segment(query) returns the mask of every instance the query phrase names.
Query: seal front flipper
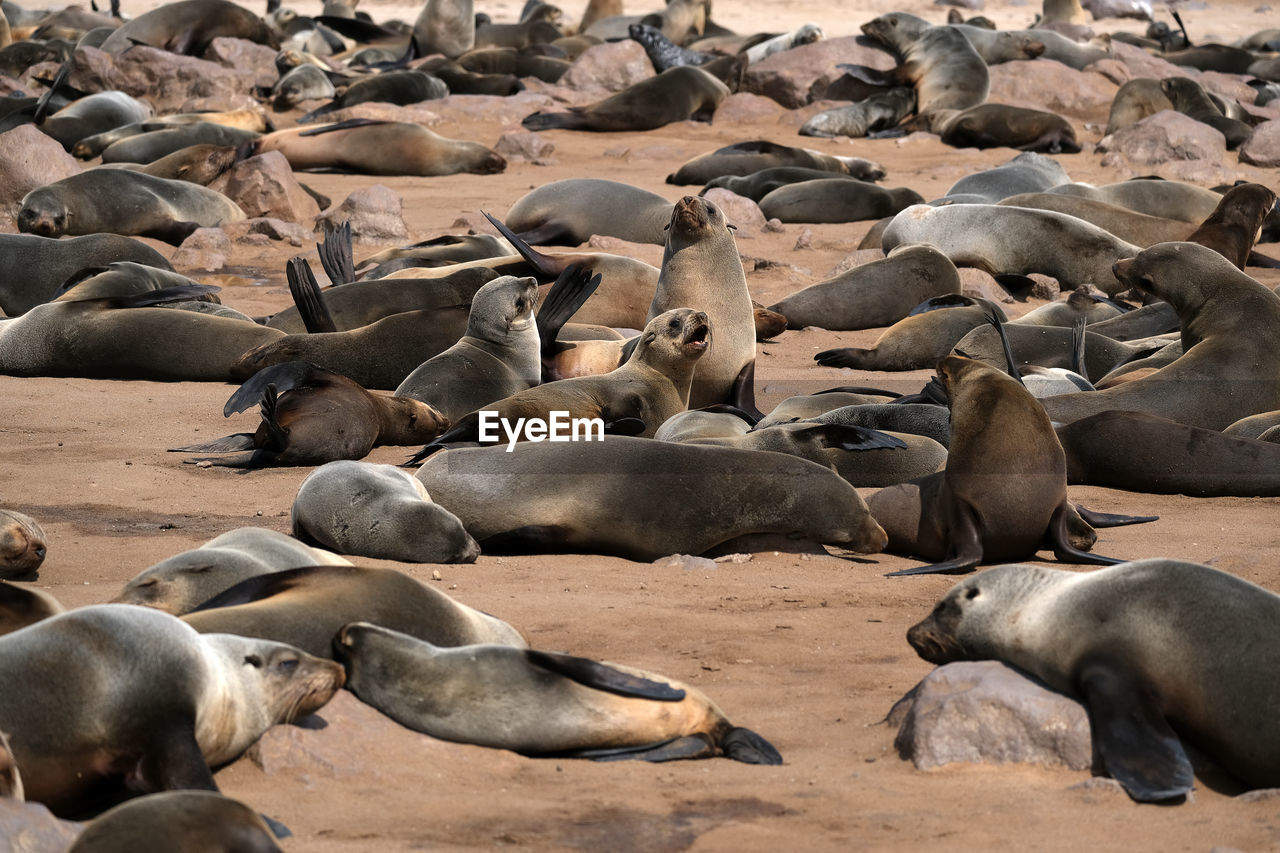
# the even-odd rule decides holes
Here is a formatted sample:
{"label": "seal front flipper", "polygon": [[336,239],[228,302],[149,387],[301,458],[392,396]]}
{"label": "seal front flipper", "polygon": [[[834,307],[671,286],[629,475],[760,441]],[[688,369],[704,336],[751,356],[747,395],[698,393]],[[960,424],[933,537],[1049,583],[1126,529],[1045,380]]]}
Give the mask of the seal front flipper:
{"label": "seal front flipper", "polygon": [[216,453],[249,450],[253,449],[254,433],[236,433],[202,444],[198,444],[168,449],[168,452],[195,452]]}
{"label": "seal front flipper", "polygon": [[884,448],[906,448],[906,443],[900,439],[887,433],[872,428],[854,425],[821,423],[800,431],[807,433],[813,433],[821,439],[824,446],[852,452]]}
{"label": "seal front flipper", "polygon": [[536,315],[536,323],[539,333],[543,383],[559,378],[555,370],[555,357],[561,349],[556,339],[564,325],[599,286],[602,277],[579,264],[572,264],[564,270],[553,284]]}
{"label": "seal front flipper", "polygon": [[585,686],[626,697],[648,699],[656,701],[677,702],[685,698],[686,691],[672,687],[668,684],[628,673],[590,659],[565,654],[532,650],[523,650],[527,660],[532,664],[570,679]]}
{"label": "seal front flipper", "polygon": [[1192,789],[1194,780],[1192,767],[1179,739],[1170,727],[1150,690],[1119,666],[1109,661],[1095,661],[1082,666],[1078,678],[1078,688],[1088,711],[1095,753],[1101,757],[1107,770],[1124,788],[1134,800],[1141,802],[1161,802],[1185,796]]}
{"label": "seal front flipper", "polygon": [[1006,372],[1021,385],[1026,386],[1017,368],[1017,363],[1001,317],[993,311],[987,311],[984,316],[987,323],[995,328],[1001,342],[1006,361]]}
{"label": "seal front flipper", "polygon": [[887,573],[885,577],[894,577],[927,574],[960,574],[973,571],[981,562],[983,557],[983,548],[976,520],[973,510],[963,503],[956,508],[947,536],[951,552],[954,556],[945,561],[929,565]]}
{"label": "seal front flipper", "polygon": [[832,367],[861,367],[870,350],[861,348],[839,348],[820,352],[814,356],[814,360],[821,366]]}
{"label": "seal front flipper", "polygon": [[286,274],[291,294],[308,333],[331,332],[339,331],[325,303],[317,281],[306,258],[299,256],[289,260],[286,269]]}
{"label": "seal front flipper", "polygon": [[308,362],[292,361],[268,366],[260,370],[247,380],[230,397],[224,407],[224,418],[242,412],[261,401],[263,393],[268,385],[274,385],[277,393],[281,394],[293,390],[329,384],[340,375]]}
{"label": "seal front flipper", "polygon": [[194,734],[196,721],[193,714],[189,719],[169,718],[155,721],[142,731],[149,731],[150,736],[136,769],[137,778],[128,780],[129,786],[150,793],[171,790],[219,790]]}
{"label": "seal front flipper", "polygon": [[756,732],[742,727],[734,727],[725,736],[720,745],[726,757],[743,763],[775,766],[783,764],[782,756],[774,746]]}
{"label": "seal front flipper", "polygon": [[754,358],[741,369],[732,386],[730,404],[747,413],[757,420],[763,419],[765,415],[757,407],[755,402],[754,377]]}
{"label": "seal front flipper", "polygon": [[527,130],[536,131],[552,129],[563,129],[574,130],[587,129],[587,122],[580,109],[571,107],[568,112],[550,113],[537,112],[524,118],[522,124]]}
{"label": "seal front flipper", "polygon": [[210,285],[190,284],[171,287],[139,293],[85,300],[79,302],[96,302],[105,308],[120,309],[153,307],[173,302],[188,301],[210,294],[219,292],[221,288]]}
{"label": "seal front flipper", "polygon": [[349,220],[344,220],[342,224],[336,227],[325,226],[324,241],[316,245],[322,266],[334,286],[352,282],[356,280],[353,255],[351,226]]}

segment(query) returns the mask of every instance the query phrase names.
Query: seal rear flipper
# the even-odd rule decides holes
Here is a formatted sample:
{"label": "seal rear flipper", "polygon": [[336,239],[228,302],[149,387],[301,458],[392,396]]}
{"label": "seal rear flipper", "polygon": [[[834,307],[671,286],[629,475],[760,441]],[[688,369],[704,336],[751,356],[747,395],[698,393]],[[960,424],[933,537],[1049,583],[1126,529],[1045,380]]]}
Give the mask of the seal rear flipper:
{"label": "seal rear flipper", "polygon": [[571,108],[569,112],[549,113],[538,112],[524,117],[522,124],[527,130],[534,131],[553,129],[566,129],[571,130],[586,129],[586,122],[582,115]]}
{"label": "seal rear flipper", "polygon": [[1273,269],[1280,268],[1280,261],[1270,257],[1251,250],[1246,261],[1246,266]]}
{"label": "seal rear flipper", "polygon": [[291,294],[308,333],[333,332],[339,331],[325,303],[317,281],[306,258],[299,256],[290,260],[285,268]]}
{"label": "seal rear flipper", "polygon": [[887,433],[869,427],[840,424],[827,424],[823,423],[804,428],[801,432],[812,433],[821,439],[824,446],[852,452],[884,448],[906,448],[906,443],[900,439]]}
{"label": "seal rear flipper", "polygon": [[732,727],[721,743],[721,748],[726,757],[743,763],[774,766],[783,764],[782,756],[772,744],[752,730],[740,727]]}
{"label": "seal rear flipper", "polygon": [[1009,295],[1019,302],[1025,302],[1035,285],[1035,281],[1026,275],[1006,273],[993,275],[993,277]]}
{"label": "seal rear flipper", "polygon": [[320,261],[332,285],[339,285],[355,281],[351,226],[349,220],[344,220],[342,224],[335,227],[326,226],[322,243],[317,244]]}
{"label": "seal rear flipper", "polygon": [[716,757],[718,753],[708,736],[700,734],[693,734],[649,745],[603,749],[582,750],[574,752],[571,756],[602,762],[629,760],[639,760],[655,763],[677,760],[699,759]]}
{"label": "seal rear flipper", "polygon": [[755,361],[753,357],[742,369],[732,385],[729,402],[741,410],[749,414],[757,420],[763,419],[766,415],[757,408],[755,401],[755,388],[754,375]]}
{"label": "seal rear flipper", "polygon": [[266,432],[266,439],[264,449],[280,453],[287,447],[289,432],[288,428],[279,423],[277,412],[278,394],[276,385],[268,383],[263,391],[259,407],[261,420]]}
{"label": "seal rear flipper", "polygon": [[1087,342],[1086,335],[1087,319],[1083,316],[1078,318],[1073,322],[1072,331],[1072,347],[1071,370],[1089,382],[1086,363],[1086,346]]}
{"label": "seal rear flipper", "polygon": [[280,822],[275,820],[264,814],[258,812],[258,815],[277,839],[289,838],[293,836],[292,832],[287,826]]}
{"label": "seal rear flipper", "polygon": [[353,118],[300,132],[298,136],[303,137],[321,135],[332,132],[361,127],[388,124],[386,120],[380,120],[364,118]]}
{"label": "seal rear flipper", "polygon": [[1119,514],[1104,513],[1088,509],[1080,504],[1076,504],[1075,509],[1082,518],[1094,528],[1104,528],[1153,522],[1159,520],[1160,516],[1134,516]]}
{"label": "seal rear flipper", "polygon": [[549,381],[557,348],[557,337],[563,327],[599,286],[602,277],[579,264],[571,264],[560,275],[550,288],[536,316],[536,322],[540,338],[540,349],[543,367],[543,381]]}
{"label": "seal rear flipper", "polygon": [[522,651],[531,664],[563,676],[588,687],[621,696],[668,702],[682,701],[686,694],[684,690],[675,688],[668,684],[628,673],[590,659],[564,654],[527,649]]}
{"label": "seal rear flipper", "polygon": [[1025,386],[1017,367],[1017,363],[1012,350],[1011,344],[1005,331],[1002,319],[993,311],[987,311],[984,316],[987,323],[994,327],[1000,339],[1006,360],[1006,372],[1021,385]]}
{"label": "seal rear flipper", "polygon": [[406,467],[420,463],[438,451],[446,449],[449,444],[460,442],[475,442],[479,440],[479,422],[477,413],[473,412],[466,415],[446,431],[409,458],[399,467]]}
{"label": "seal rear flipper", "polygon": [[73,66],[74,57],[68,57],[59,68],[48,89],[40,96],[35,105],[31,121],[38,126],[43,124],[51,101],[57,91],[66,80]]}
{"label": "seal rear flipper", "polygon": [[236,433],[202,444],[198,444],[168,449],[168,452],[195,452],[216,453],[249,450],[253,448],[254,433]]}
{"label": "seal rear flipper", "polygon": [[1116,565],[1127,561],[1095,554],[1080,549],[1071,543],[1069,523],[1071,518],[1075,514],[1070,504],[1066,501],[1054,510],[1047,533],[1048,544],[1059,561],[1095,565]]}
{"label": "seal rear flipper", "polygon": [[548,256],[533,249],[529,244],[514,233],[501,221],[482,210],[482,213],[499,232],[503,238],[507,240],[521,257],[541,276],[558,276],[561,270],[555,260]]}
{"label": "seal rear flipper", "polygon": [[162,226],[158,226],[143,232],[138,236],[154,238],[178,247],[195,231],[201,227],[198,223],[187,221],[173,221]]}
{"label": "seal rear flipper", "polygon": [[239,413],[260,402],[267,385],[274,385],[278,395],[293,390],[327,384],[341,375],[308,362],[292,361],[270,365],[261,369],[241,385],[228,400],[223,409],[224,418]]}
{"label": "seal rear flipper", "polygon": [[1143,684],[1115,665],[1103,660],[1083,665],[1076,682],[1088,711],[1095,754],[1101,757],[1106,769],[1124,788],[1133,799],[1140,802],[1160,802],[1185,796],[1193,787],[1194,777],[1192,767],[1179,739],[1160,711],[1156,697]]}

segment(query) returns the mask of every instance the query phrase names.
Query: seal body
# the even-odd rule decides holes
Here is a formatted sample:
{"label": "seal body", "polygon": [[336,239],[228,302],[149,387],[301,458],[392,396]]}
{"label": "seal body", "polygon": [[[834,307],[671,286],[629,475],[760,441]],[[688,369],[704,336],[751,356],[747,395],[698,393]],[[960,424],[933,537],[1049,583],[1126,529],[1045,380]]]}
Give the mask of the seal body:
{"label": "seal body", "polygon": [[262,818],[245,804],[211,791],[169,791],[136,799],[115,807],[96,818],[76,839],[68,853],[125,853],[143,849],[156,853],[216,853],[233,849],[239,853],[282,853],[271,830]]}
{"label": "seal body", "polygon": [[0,234],[0,309],[9,317],[16,317],[57,295],[59,288],[73,275],[84,269],[121,261],[132,261],[165,270],[173,269],[163,255],[140,241],[112,234],[95,234],[58,240],[29,234]]}
{"label": "seal body", "polygon": [[656,76],[639,82],[603,100],[584,107],[575,107],[564,113],[535,113],[525,118],[522,123],[528,130],[563,129],[612,132],[652,130],[674,122],[710,116],[721,101],[730,94],[729,88],[717,78],[696,66],[676,66]]}
{"label": "seal body", "polygon": [[368,120],[354,120],[308,128],[292,128],[267,134],[257,141],[256,154],[279,150],[295,170],[335,170],[370,175],[441,176],[460,173],[493,174],[502,172],[506,166],[506,160],[482,144],[443,137],[418,124]]}
{"label": "seal body", "polygon": [[832,222],[854,222],[894,215],[909,205],[922,203],[924,199],[916,192],[908,188],[889,189],[870,184],[835,178],[798,182],[777,188],[761,199],[759,205],[762,213],[768,219],[776,218],[783,222],[823,223]]}
{"label": "seal body", "polygon": [[36,588],[9,583],[0,583],[0,635],[8,634],[64,611],[63,606],[51,595]]}
{"label": "seal body", "polygon": [[733,144],[694,158],[681,165],[677,171],[667,177],[666,183],[682,185],[696,184],[703,185],[721,176],[744,176],[769,168],[790,166],[809,168],[849,175],[864,180],[875,181],[884,177],[885,173],[882,167],[871,161],[855,157],[836,156],[813,150],[780,145],[766,140],[756,140]]}
{"label": "seal body", "polygon": [[665,244],[665,227],[670,219],[673,204],[659,195],[622,183],[592,178],[571,178],[542,185],[517,200],[508,211],[504,224],[530,244],[558,243],[576,245],[586,242],[592,235],[603,234],[634,242]]}

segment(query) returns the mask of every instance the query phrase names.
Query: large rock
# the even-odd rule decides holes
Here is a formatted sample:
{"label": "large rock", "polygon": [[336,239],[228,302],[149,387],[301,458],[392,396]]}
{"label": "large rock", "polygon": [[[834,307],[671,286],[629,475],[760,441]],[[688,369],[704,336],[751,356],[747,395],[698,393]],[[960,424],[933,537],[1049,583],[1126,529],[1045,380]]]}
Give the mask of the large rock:
{"label": "large rock", "polygon": [[1079,71],[1054,60],[1040,58],[1035,60],[1004,63],[989,67],[990,89],[989,102],[1009,104],[1050,111],[1084,120],[1105,122],[1118,86],[1101,74],[1094,71]]}
{"label": "large rock", "polygon": [[1047,688],[1001,662],[959,662],[936,668],[896,705],[890,715],[890,724],[901,724],[894,744],[902,757],[923,770],[957,762],[982,763],[1027,763],[1080,770],[1091,767],[1091,736],[1087,712],[1079,702]]}
{"label": "large rock", "polygon": [[136,45],[114,57],[93,47],[78,48],[73,55],[73,65],[67,82],[73,87],[87,93],[118,89],[153,104],[158,115],[185,111],[235,109],[257,104],[248,94],[256,82],[256,71],[252,68],[231,68],[199,58],[176,54],[144,45]]}
{"label": "large rock", "polygon": [[526,161],[541,164],[545,163],[555,149],[554,143],[544,135],[528,131],[512,131],[501,135],[494,147],[494,151],[502,156],[510,162]]}
{"label": "large rock", "polygon": [[231,250],[230,239],[221,228],[208,227],[196,229],[180,246],[169,261],[176,270],[199,270],[213,272],[220,270],[225,266],[228,254]]}
{"label": "large rock", "polygon": [[712,188],[703,195],[707,200],[720,206],[724,213],[726,222],[737,228],[736,237],[740,239],[755,237],[765,226],[767,220],[756,202],[723,188]]}
{"label": "large rock", "polygon": [[739,124],[778,124],[790,113],[772,98],[747,92],[738,92],[731,95],[720,102],[715,111],[712,120],[714,125]]}
{"label": "large rock", "polygon": [[1252,135],[1239,149],[1239,158],[1242,162],[1265,168],[1273,168],[1280,167],[1280,120],[1270,120],[1256,127]]}
{"label": "large rock", "polygon": [[58,819],[42,804],[0,797],[0,849],[22,853],[64,853],[84,828],[81,824]]}
{"label": "large rock", "polygon": [[209,187],[226,195],[239,205],[248,217],[268,217],[286,221],[311,224],[321,211],[316,202],[299,184],[286,158],[280,151],[270,151],[239,162]]}
{"label": "large rock", "polygon": [[1173,76],[1184,77],[1195,76],[1188,69],[1174,64],[1148,53],[1142,48],[1119,41],[1112,40],[1112,59],[1104,59],[1090,65],[1086,70],[1093,70],[1103,74],[1119,86],[1130,79],[1143,77],[1161,79]]}
{"label": "large rock", "polygon": [[648,78],[655,76],[656,72],[643,47],[636,41],[628,39],[622,41],[605,43],[593,46],[584,51],[558,81],[560,85],[577,90],[603,94],[617,92]]}
{"label": "large rock", "polygon": [[787,108],[797,108],[809,102],[811,89],[819,78],[828,77],[832,80],[844,73],[835,67],[839,64],[861,65],[881,70],[890,70],[897,67],[897,61],[893,55],[877,46],[863,35],[821,40],[774,54],[748,68],[740,90],[770,97]]}
{"label": "large rock", "polygon": [[400,242],[408,238],[409,234],[403,216],[403,199],[386,185],[375,184],[354,191],[341,204],[322,213],[316,219],[317,231],[326,227],[335,228],[345,221],[350,222],[353,239],[369,242]]}
{"label": "large rock", "polygon": [[76,174],[81,170],[75,159],[64,150],[62,145],[29,123],[0,134],[0,210],[7,214],[16,213],[16,205],[31,190]]}
{"label": "large rock", "polygon": [[251,72],[254,76],[254,85],[259,88],[270,89],[275,86],[280,76],[275,60],[278,52],[264,45],[243,39],[226,37],[219,37],[214,39],[202,54],[202,58],[220,65],[243,72]]}
{"label": "large rock", "polygon": [[1226,148],[1226,139],[1220,131],[1176,111],[1163,110],[1103,138],[1096,147],[1099,153],[1119,155],[1130,164],[1137,166],[1156,166],[1176,161],[1203,161],[1221,166]]}

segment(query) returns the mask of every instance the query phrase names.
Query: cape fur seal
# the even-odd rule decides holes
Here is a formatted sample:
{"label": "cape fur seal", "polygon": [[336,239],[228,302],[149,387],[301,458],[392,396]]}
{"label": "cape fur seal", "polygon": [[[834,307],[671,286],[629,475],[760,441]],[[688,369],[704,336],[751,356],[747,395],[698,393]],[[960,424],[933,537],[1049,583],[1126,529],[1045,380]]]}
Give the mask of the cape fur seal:
{"label": "cape fur seal", "polygon": [[282,853],[269,826],[254,810],[240,802],[211,791],[170,791],[143,797],[118,805],[93,820],[77,838],[67,853],[127,853],[144,849],[152,853],[211,853],[233,849],[238,853]]}
{"label": "cape fur seal", "polygon": [[823,111],[812,116],[801,126],[799,133],[806,136],[823,137],[846,136],[856,138],[865,137],[876,132],[895,128],[906,118],[916,112],[917,94],[913,87],[897,87],[885,92],[878,92],[852,104]]}
{"label": "cape fur seal", "polygon": [[41,131],[58,141],[68,151],[81,139],[121,126],[146,120],[152,116],[153,108],[148,104],[138,100],[124,92],[113,90],[86,95],[48,117],[40,126]]}
{"label": "cape fur seal", "polygon": [[261,18],[230,0],[176,0],[142,14],[119,27],[102,43],[101,50],[111,54],[119,54],[136,44],[144,44],[174,53],[195,56],[202,54],[213,40],[220,37],[240,38],[277,49],[280,45],[275,35]]}
{"label": "cape fur seal", "polygon": [[8,733],[29,800],[42,803],[59,816],[76,816],[134,794],[176,789],[217,790],[210,768],[234,760],[271,726],[303,716],[323,706],[343,683],[342,668],[282,644],[227,635],[202,636],[173,616],[146,608],[108,603],[62,613],[0,639],[0,675],[8,689],[0,693],[0,729]]}
{"label": "cape fur seal", "polygon": [[771,167],[743,176],[727,175],[716,178],[708,182],[699,195],[705,196],[708,190],[715,188],[722,188],[758,203],[767,194],[780,187],[794,183],[825,178],[840,178],[847,181],[858,181],[855,177],[834,172],[803,167]]}
{"label": "cape fur seal", "polygon": [[537,112],[526,117],[522,123],[525,128],[533,131],[560,129],[610,132],[652,130],[674,122],[702,118],[707,121],[720,102],[730,94],[729,87],[712,75],[695,66],[677,66],[637,83],[605,99],[583,107],[571,107],[568,112],[552,113]]}
{"label": "cape fur seal", "polygon": [[415,562],[435,563],[474,562],[480,548],[454,515],[432,500],[420,481],[394,466],[343,460],[323,464],[304,479],[291,506],[290,521],[293,535],[306,543],[314,543],[336,553]]}
{"label": "cape fur seal", "polygon": [[416,56],[429,56],[435,52],[454,60],[474,47],[476,26],[473,0],[427,0],[413,25],[411,41]]}
{"label": "cape fur seal", "polygon": [[176,615],[185,613],[237,583],[251,577],[292,568],[317,565],[349,565],[344,558],[321,549],[313,548],[285,534],[265,528],[242,527],[220,535],[197,548],[175,555],[144,570],[127,582],[112,603],[134,604],[150,607]]}
{"label": "cape fur seal", "polygon": [[464,646],[480,643],[522,648],[527,645],[518,631],[506,622],[463,604],[428,584],[391,569],[348,566],[316,566],[285,570],[244,580],[218,594],[181,618],[202,634],[233,634],[285,643],[320,657],[333,657],[334,638],[343,625],[356,621],[370,622],[440,646]]}
{"label": "cape fur seal", "polygon": [[936,665],[958,660],[1001,660],[1082,701],[1088,711],[1095,753],[1135,801],[1158,802],[1182,797],[1192,789],[1193,770],[1182,745],[1183,738],[1248,786],[1267,788],[1280,785],[1280,726],[1273,711],[1280,700],[1280,683],[1259,675],[1273,670],[1280,653],[1273,627],[1280,618],[1280,596],[1209,566],[1168,559],[1148,559],[1081,574],[1032,565],[1010,565],[989,569],[951,588],[926,619],[910,629],[906,638],[921,657]]}
{"label": "cape fur seal", "polygon": [[1245,183],[1233,187],[1226,192],[1212,214],[1184,240],[1209,247],[1220,253],[1239,269],[1244,269],[1263,223],[1275,206],[1276,194],[1265,186],[1255,183]]}
{"label": "cape fur seal", "polygon": [[917,110],[922,115],[938,110],[964,110],[984,102],[988,96],[990,83],[987,65],[970,43],[960,32],[949,26],[932,26],[925,20],[903,12],[892,12],[861,25],[862,32],[897,53],[902,61],[896,75],[915,86],[917,94]]}
{"label": "cape fur seal", "polygon": [[768,168],[792,166],[815,169],[853,176],[861,180],[876,181],[885,176],[884,169],[876,163],[862,158],[830,155],[815,150],[783,146],[764,139],[733,144],[694,158],[686,162],[665,179],[667,183],[681,185],[704,185],[721,176],[745,176]]}
{"label": "cape fur seal", "polygon": [[568,655],[490,645],[476,645],[455,649],[442,648],[375,625],[356,623],[344,627],[335,640],[335,651],[350,672],[348,686],[359,698],[411,729],[447,740],[512,750],[527,755],[562,755],[605,758],[636,758],[653,761],[721,755],[751,764],[782,764],[782,759],[774,747],[755,732],[733,726],[719,709],[697,689],[655,674]]}
{"label": "cape fur seal", "polygon": [[[783,533],[870,554],[882,549],[886,541],[883,530],[871,517],[856,490],[827,467],[784,454],[681,444],[607,435],[603,440],[571,443],[520,442],[509,452],[503,447],[453,449],[430,457],[416,474],[441,504],[450,508],[486,549],[507,548],[536,553],[574,551],[612,554],[647,562],[672,553],[699,554],[736,537],[753,533]],[[711,483],[733,483],[733,492],[707,487]]]}
{"label": "cape fur seal", "polygon": [[925,305],[937,306],[920,313],[913,312],[884,331],[871,348],[840,348],[822,351],[813,357],[820,366],[845,367],[868,370],[898,371],[921,369],[936,365],[967,333],[986,322],[987,314],[994,311],[1003,319],[1005,314],[999,306],[985,300],[953,294],[931,298]]}
{"label": "cape fur seal", "polygon": [[364,119],[351,120],[309,128],[291,128],[267,134],[257,141],[253,154],[276,150],[283,154],[294,170],[333,170],[369,175],[439,176],[461,173],[496,174],[506,169],[506,160],[490,149],[478,143],[443,137],[418,124]]}
{"label": "cape fur seal", "polygon": [[916,128],[938,133],[943,143],[952,147],[985,149],[995,147],[1006,147],[1027,151],[1056,153],[1078,153],[1081,149],[1073,126],[1066,118],[1051,112],[1003,104],[984,103],[960,111],[936,110],[920,119]]}
{"label": "cape fur seal", "polygon": [[165,270],[173,270],[168,261],[156,250],[137,240],[112,234],[92,234],[79,237],[57,239],[28,234],[0,234],[0,309],[10,318],[19,316],[39,304],[51,300],[70,277],[86,268],[102,266],[117,261],[132,261]]}
{"label": "cape fur seal", "polygon": [[576,245],[587,242],[592,235],[601,234],[633,242],[665,244],[665,228],[670,221],[673,204],[655,193],[618,182],[593,178],[571,178],[544,184],[523,196],[512,205],[505,218],[505,225],[529,244],[536,245],[551,243]]}
{"label": "cape fur seal", "polygon": [[31,516],[12,510],[0,509],[0,579],[11,579],[24,577],[35,573],[46,557],[48,540],[41,526]]}
{"label": "cape fur seal", "polygon": [[1221,195],[1211,190],[1184,182],[1158,179],[1138,178],[1096,187],[1088,184],[1076,183],[1064,183],[1047,188],[1046,192],[1081,196],[1107,202],[1151,215],[1184,221],[1198,225],[1211,215],[1221,200]]}
{"label": "cape fur seal", "polygon": [[835,178],[812,180],[788,184],[774,190],[760,200],[759,207],[766,219],[776,218],[785,223],[834,223],[864,221],[894,215],[906,207],[924,202],[923,196],[908,188],[883,188],[876,185]]}
{"label": "cape fur seal", "polygon": [[22,586],[12,583],[0,582],[0,635],[8,634],[62,612],[66,609],[51,595],[34,587]]}

